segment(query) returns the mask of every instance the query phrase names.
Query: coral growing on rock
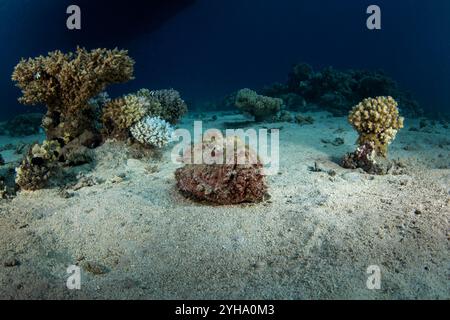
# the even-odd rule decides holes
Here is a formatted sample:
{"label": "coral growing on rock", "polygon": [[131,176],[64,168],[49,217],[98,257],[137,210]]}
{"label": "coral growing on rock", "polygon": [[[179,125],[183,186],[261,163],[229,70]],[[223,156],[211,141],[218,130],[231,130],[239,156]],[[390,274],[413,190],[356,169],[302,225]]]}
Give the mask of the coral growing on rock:
{"label": "coral growing on rock", "polygon": [[371,174],[385,174],[389,172],[401,171],[401,167],[395,162],[387,160],[388,145],[394,140],[399,129],[403,128],[403,118],[399,116],[399,112],[397,106],[397,102],[391,97],[381,97],[364,99],[361,103],[354,107],[349,116],[349,121],[359,134],[358,143],[359,145],[355,152],[347,154],[342,161],[343,168],[355,169],[360,168]]}
{"label": "coral growing on rock", "polygon": [[352,169],[361,169],[370,174],[379,175],[384,175],[389,173],[396,174],[405,174],[404,165],[401,161],[391,161],[384,157],[378,156],[375,150],[374,143],[368,142],[357,148],[355,152],[347,154],[343,159],[341,164],[343,168]]}
{"label": "coral growing on rock", "polygon": [[359,146],[355,152],[347,154],[342,161],[342,165],[344,168],[353,169],[361,168],[365,171],[369,173],[376,173],[376,169],[375,165],[376,161],[376,154],[374,144],[370,142],[368,142]]}
{"label": "coral growing on rock", "polygon": [[15,67],[12,77],[22,91],[23,95],[18,101],[29,105],[46,104],[48,111],[42,123],[49,140],[58,139],[63,145],[76,138],[86,131],[96,132],[95,117],[92,106],[88,103],[90,99],[96,96],[110,84],[126,82],[133,78],[133,71],[134,61],[127,55],[127,51],[97,49],[90,52],[79,47],[76,52],[65,54],[60,51],[50,52],[47,57],[41,56],[33,59],[23,60]]}
{"label": "coral growing on rock", "polygon": [[16,170],[16,184],[22,189],[31,191],[40,189],[45,187],[52,173],[56,166],[55,165],[61,154],[61,147],[57,141],[46,141],[42,145],[36,144],[29,150],[28,154]]}
{"label": "coral growing on rock", "polygon": [[[179,189],[184,195],[193,199],[223,205],[237,204],[247,202],[258,202],[263,200],[267,193],[267,186],[265,182],[265,178],[262,172],[263,166],[253,151],[237,137],[227,137],[223,144],[213,140],[205,140],[202,144],[194,146],[194,150],[206,150],[211,152],[211,157],[230,158],[235,160],[230,162],[223,160],[223,164],[187,164],[183,167],[176,170],[175,176],[177,181],[177,185]],[[254,163],[249,161],[245,164],[241,164],[237,159],[243,155],[248,159],[258,159]],[[225,148],[230,145],[235,145],[232,150]],[[186,157],[190,159],[190,154]]]}
{"label": "coral growing on rock", "polygon": [[359,134],[358,143],[361,146],[371,142],[377,155],[385,157],[387,156],[388,147],[392,142],[394,140],[397,133],[403,126],[404,119],[399,116],[398,105],[396,101],[391,97],[366,98],[360,103],[354,107],[349,116],[349,121]]}
{"label": "coral growing on rock", "polygon": [[134,139],[135,139],[142,144],[160,148],[163,147],[172,141],[172,136],[174,131],[170,124],[166,121],[158,117],[152,117],[148,116],[143,119],[131,127],[130,131]]}
{"label": "coral growing on rock", "polygon": [[242,111],[250,114],[255,117],[255,121],[261,121],[273,118],[280,110],[284,100],[277,98],[273,98],[265,96],[259,95],[256,92],[246,88],[239,91],[237,94],[235,102],[236,107]]}

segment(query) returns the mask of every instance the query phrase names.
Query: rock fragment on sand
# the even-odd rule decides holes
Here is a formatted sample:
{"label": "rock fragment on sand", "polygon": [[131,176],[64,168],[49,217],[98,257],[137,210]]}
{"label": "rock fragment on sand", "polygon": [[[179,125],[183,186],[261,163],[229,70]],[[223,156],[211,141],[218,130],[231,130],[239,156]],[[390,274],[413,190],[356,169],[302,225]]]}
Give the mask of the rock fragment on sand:
{"label": "rock fragment on sand", "polygon": [[124,178],[120,176],[113,176],[115,177],[111,178],[110,182],[113,184],[118,184],[123,182],[124,180]]}
{"label": "rock fragment on sand", "polygon": [[128,171],[130,171],[138,173],[145,173],[145,168],[146,164],[139,160],[135,159],[128,159],[127,162],[126,167]]}
{"label": "rock fragment on sand", "polygon": [[346,181],[354,183],[362,181],[361,175],[359,173],[355,172],[348,172],[344,174],[343,173],[342,178]]}
{"label": "rock fragment on sand", "polygon": [[89,261],[88,261],[84,263],[83,262],[82,267],[85,271],[95,275],[102,275],[107,273],[108,271],[106,268],[98,263]]}
{"label": "rock fragment on sand", "polygon": [[333,140],[327,139],[321,139],[321,142],[325,144],[331,144],[333,146],[340,146],[344,144],[345,142],[343,138],[338,137]]}
{"label": "rock fragment on sand", "polygon": [[11,268],[11,267],[15,267],[20,265],[20,263],[16,258],[10,257],[11,258],[7,258],[4,262],[4,267]]}

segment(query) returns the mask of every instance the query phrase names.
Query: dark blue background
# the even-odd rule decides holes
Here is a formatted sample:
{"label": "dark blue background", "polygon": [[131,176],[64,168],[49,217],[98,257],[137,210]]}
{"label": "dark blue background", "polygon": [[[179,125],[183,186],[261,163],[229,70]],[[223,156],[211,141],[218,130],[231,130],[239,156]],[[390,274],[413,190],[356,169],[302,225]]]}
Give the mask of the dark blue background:
{"label": "dark blue background", "polygon": [[[181,91],[186,100],[197,101],[219,97],[242,87],[257,88],[276,81],[284,81],[292,64],[303,61],[310,63],[316,68],[332,65],[337,68],[360,68],[383,69],[406,89],[411,89],[427,112],[449,111],[450,102],[450,0],[421,1],[417,0],[311,0],[198,0],[192,5],[187,1],[164,1],[165,7],[158,1],[123,1],[106,10],[107,1],[24,0],[0,1],[0,36],[2,47],[0,66],[0,118],[6,118],[17,112],[31,109],[18,106],[16,99],[19,94],[9,79],[14,66],[21,57],[35,56],[56,49],[72,50],[77,44],[91,48],[102,46],[128,48],[136,61],[136,80],[128,84],[117,86],[110,91],[117,94],[142,87],[157,88],[173,87]],[[65,9],[69,3],[81,5],[83,16],[83,30],[70,32],[65,29]],[[378,4],[382,10],[382,31],[370,31],[366,29],[366,8],[371,4]]]}

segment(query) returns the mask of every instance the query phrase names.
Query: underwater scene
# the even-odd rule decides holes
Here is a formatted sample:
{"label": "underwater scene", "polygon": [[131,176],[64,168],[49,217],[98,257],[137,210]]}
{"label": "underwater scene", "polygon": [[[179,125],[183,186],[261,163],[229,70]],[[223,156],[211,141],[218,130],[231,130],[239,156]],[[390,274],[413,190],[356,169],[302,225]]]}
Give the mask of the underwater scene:
{"label": "underwater scene", "polygon": [[386,300],[449,299],[450,181],[450,2],[446,0],[350,1],[326,0],[156,0],[152,1],[60,0],[0,0],[0,102],[0,300],[70,300],[99,299],[130,300]]}

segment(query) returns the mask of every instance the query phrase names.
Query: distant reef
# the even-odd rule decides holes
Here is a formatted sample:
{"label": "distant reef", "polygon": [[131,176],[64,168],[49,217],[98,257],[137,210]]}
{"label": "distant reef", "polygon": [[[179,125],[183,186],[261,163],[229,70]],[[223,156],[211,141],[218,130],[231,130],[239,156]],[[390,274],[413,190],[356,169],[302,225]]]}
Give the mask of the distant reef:
{"label": "distant reef", "polygon": [[288,107],[295,107],[307,104],[309,105],[313,104],[337,116],[347,115],[350,109],[359,102],[364,99],[369,97],[384,96],[391,96],[397,100],[403,115],[410,117],[417,117],[423,115],[423,111],[418,102],[412,96],[412,94],[401,89],[397,83],[382,71],[354,70],[338,70],[332,67],[328,67],[316,72],[309,64],[301,63],[294,66],[289,74],[286,83],[276,83],[266,87],[261,92],[263,95],[283,99],[285,103]]}

